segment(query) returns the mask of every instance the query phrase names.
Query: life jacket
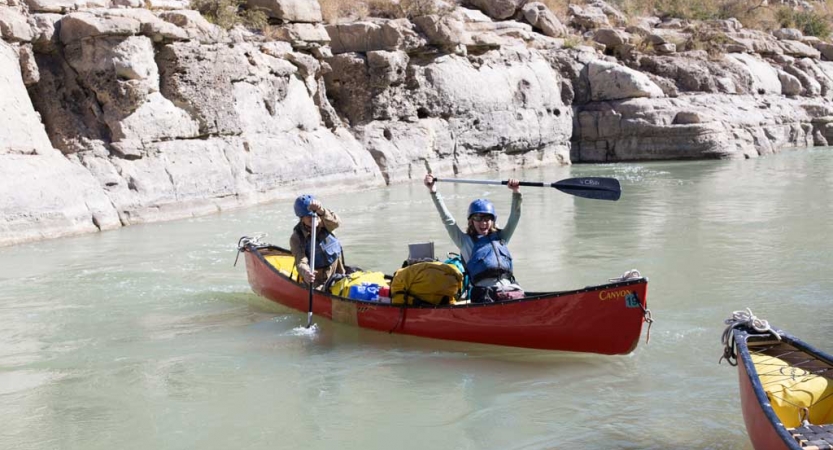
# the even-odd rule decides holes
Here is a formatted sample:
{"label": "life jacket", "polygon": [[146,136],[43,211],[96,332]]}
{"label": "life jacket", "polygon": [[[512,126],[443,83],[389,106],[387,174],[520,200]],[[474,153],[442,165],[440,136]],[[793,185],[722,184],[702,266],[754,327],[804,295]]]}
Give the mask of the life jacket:
{"label": "life jacket", "polygon": [[500,231],[488,235],[475,238],[471,259],[467,263],[467,270],[471,278],[472,283],[474,284],[483,279],[491,277],[496,278],[507,276],[511,278],[513,270],[512,259],[511,254],[504,240],[502,240]]}
{"label": "life jacket", "polygon": [[[315,257],[315,269],[321,269],[329,266],[339,259],[342,249],[340,242],[328,229],[324,228],[317,233]],[[310,259],[310,253],[311,239],[304,236],[300,223],[294,228],[301,238],[302,242],[305,242],[305,255]]]}
{"label": "life jacket", "polygon": [[454,265],[438,262],[419,262],[397,270],[390,285],[391,303],[396,304],[415,304],[422,302],[437,305],[443,303],[448,303],[460,293],[462,288],[463,275]]}

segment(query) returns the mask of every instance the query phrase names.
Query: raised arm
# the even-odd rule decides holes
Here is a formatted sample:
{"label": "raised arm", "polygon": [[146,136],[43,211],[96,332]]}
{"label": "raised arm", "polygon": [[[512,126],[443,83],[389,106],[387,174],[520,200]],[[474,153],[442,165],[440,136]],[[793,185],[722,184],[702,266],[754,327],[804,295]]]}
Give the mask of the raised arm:
{"label": "raised arm", "polygon": [[442,198],[437,192],[434,177],[429,173],[425,175],[424,183],[429,190],[432,200],[453,243],[462,251],[464,243],[465,232],[458,227],[454,218],[448,210]]}
{"label": "raised arm", "polygon": [[512,200],[510,212],[506,225],[502,230],[502,238],[508,243],[516,228],[520,218],[521,214],[522,195],[520,191],[519,181],[515,179],[509,179],[507,185],[512,192]]}

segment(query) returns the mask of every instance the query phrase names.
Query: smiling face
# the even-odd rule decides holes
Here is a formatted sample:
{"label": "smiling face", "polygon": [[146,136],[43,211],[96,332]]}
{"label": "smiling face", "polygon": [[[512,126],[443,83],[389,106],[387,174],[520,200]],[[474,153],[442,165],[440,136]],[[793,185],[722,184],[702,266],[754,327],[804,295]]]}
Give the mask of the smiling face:
{"label": "smiling face", "polygon": [[494,226],[494,216],[487,214],[474,214],[469,217],[470,228],[475,230],[478,236],[482,236],[487,235],[493,230]]}

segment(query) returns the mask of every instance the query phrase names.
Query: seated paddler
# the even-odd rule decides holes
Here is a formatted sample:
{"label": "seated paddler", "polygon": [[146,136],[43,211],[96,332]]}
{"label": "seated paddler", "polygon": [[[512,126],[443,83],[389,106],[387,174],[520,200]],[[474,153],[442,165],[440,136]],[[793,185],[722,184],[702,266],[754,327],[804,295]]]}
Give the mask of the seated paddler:
{"label": "seated paddler", "polygon": [[522,198],[519,180],[513,179],[508,180],[507,186],[513,192],[510,213],[506,225],[503,229],[497,228],[496,223],[498,217],[494,206],[491,201],[484,199],[476,199],[469,205],[467,215],[467,226],[465,232],[460,228],[437,192],[434,178],[429,172],[424,179],[424,183],[429,189],[432,199],[450,237],[459,250],[471,283],[470,300],[474,303],[484,303],[521,298],[524,294],[522,288],[515,282],[512,257],[508,245],[520,219]]}
{"label": "seated paddler", "polygon": [[[290,249],[294,257],[296,269],[307,285],[312,284],[316,289],[320,289],[333,274],[343,274],[345,270],[343,262],[341,245],[333,232],[340,224],[340,220],[336,213],[323,207],[321,202],[310,195],[306,194],[298,197],[294,204],[294,211],[299,220],[290,238]],[[311,249],[312,241],[311,237],[313,217],[316,217],[316,227],[315,250]],[[315,270],[311,270],[310,263],[311,250],[315,252]]]}

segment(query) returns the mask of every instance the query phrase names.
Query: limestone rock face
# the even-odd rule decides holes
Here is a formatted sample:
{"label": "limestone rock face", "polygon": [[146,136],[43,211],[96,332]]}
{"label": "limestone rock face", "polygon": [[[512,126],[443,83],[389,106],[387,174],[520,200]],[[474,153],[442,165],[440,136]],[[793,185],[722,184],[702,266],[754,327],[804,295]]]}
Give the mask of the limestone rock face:
{"label": "limestone rock face", "polygon": [[0,154],[0,192],[4,193],[0,198],[0,246],[36,240],[111,229],[122,226],[109,200],[91,174],[77,163],[67,159],[56,153],[45,155]]}
{"label": "limestone rock face", "polygon": [[735,60],[726,58],[716,59],[710,58],[705,54],[694,52],[688,52],[677,56],[644,56],[640,58],[640,68],[644,71],[673,81],[678,89],[683,92],[696,92],[738,94],[747,94],[752,85],[752,76],[746,68],[737,64]]}
{"label": "limestone rock face", "polygon": [[[334,97],[337,110],[343,104],[367,106],[347,110],[351,125],[360,129],[360,139],[372,154],[390,182],[406,180],[423,170],[423,161],[429,161],[436,173],[473,173],[506,164],[532,166],[549,163],[568,163],[566,142],[571,128],[571,109],[563,103],[560,90],[560,76],[542,57],[525,50],[509,49],[485,55],[474,64],[467,58],[450,55],[442,57],[427,65],[410,63],[404,71],[405,55],[390,54],[348,59],[347,54],[334,58],[334,72],[327,75],[328,90]],[[344,85],[361,86],[361,89],[344,89]]]}
{"label": "limestone rock face", "polygon": [[35,110],[26,90],[21,73],[18,53],[15,48],[0,40],[0,93],[0,125],[0,155],[11,154],[47,154],[54,151],[38,114]]}
{"label": "limestone rock face", "polygon": [[227,32],[187,7],[187,0],[24,0],[0,1],[0,245],[191,216],[293,196],[312,187],[317,194],[421,179],[427,164],[438,176],[552,164],[664,159],[751,158],[793,146],[826,145],[833,140],[833,45],[786,28],[770,34],[744,28],[736,19],[700,22],[652,17],[630,20],[602,0],[570,5],[570,26],[565,28],[543,3],[520,0],[465,0],[463,8],[444,3],[437,13],[406,19],[367,19],[324,26],[317,0],[249,0],[270,14],[270,29],[263,33],[236,27]]}
{"label": "limestone rock face", "polygon": [[[41,148],[31,145],[39,139],[23,135],[13,138],[29,146],[4,145],[0,150],[21,154],[50,153],[64,179],[67,200],[82,191],[88,207],[70,211],[85,218],[76,226],[66,226],[66,213],[56,209],[57,199],[44,214],[65,221],[63,233],[70,234],[108,227],[193,216],[294,195],[298,190],[315,184],[317,193],[385,183],[376,161],[346,129],[336,127],[338,119],[323,92],[322,75],[330,67],[281,43],[208,44],[165,37],[157,47],[153,38],[143,33],[143,24],[155,22],[149,17],[106,17],[93,13],[74,13],[67,31],[60,51],[35,55],[42,75],[32,92],[52,142],[61,152],[54,150],[40,125]],[[1,242],[30,238],[17,235],[24,223],[44,224],[44,237],[60,234],[38,217],[20,214]],[[3,80],[14,78],[22,85],[17,56],[12,47],[4,46],[15,66]],[[25,88],[13,89],[27,100]],[[40,123],[29,103],[34,125]],[[38,127],[30,126],[21,129],[30,132]],[[15,117],[27,117],[22,109]],[[130,27],[113,26],[130,22]]]}
{"label": "limestone rock face", "polygon": [[[600,162],[633,159],[640,160],[665,159],[671,151],[680,159],[735,158],[750,158],[774,152],[783,147],[813,145],[815,128],[812,124],[811,108],[799,101],[786,100],[779,96],[759,98],[710,95],[672,99],[653,99],[643,98],[588,105],[577,114],[578,125],[571,156],[574,161]],[[820,102],[813,102],[815,108],[830,111]]]}
{"label": "limestone rock face", "polygon": [[27,94],[20,71],[17,50],[0,40],[0,104],[0,193],[0,246],[39,239],[114,228],[120,225],[115,211],[93,177],[76,162],[65,158],[51,146],[48,136]]}

